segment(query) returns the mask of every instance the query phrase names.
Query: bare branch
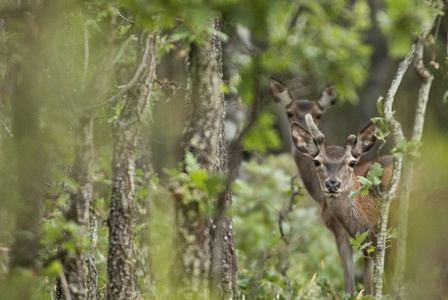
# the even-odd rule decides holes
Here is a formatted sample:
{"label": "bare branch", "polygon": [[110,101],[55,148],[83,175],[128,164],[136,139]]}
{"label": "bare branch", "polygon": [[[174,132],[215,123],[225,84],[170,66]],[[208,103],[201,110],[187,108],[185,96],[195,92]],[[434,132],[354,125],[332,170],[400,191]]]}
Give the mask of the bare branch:
{"label": "bare branch", "polygon": [[[402,157],[395,156],[394,161],[394,166],[391,179],[388,188],[381,196],[379,210],[378,227],[377,242],[375,254],[374,277],[374,296],[381,299],[382,293],[385,255],[387,226],[390,202],[394,198],[399,183],[403,161]],[[406,71],[414,59],[422,54],[424,42],[432,29],[435,17],[429,26],[423,32],[418,42],[414,44],[405,58],[400,64],[386,96],[384,100],[384,113],[386,122],[391,127],[395,147],[400,140],[405,139],[401,125],[394,117],[392,108],[396,93]],[[423,113],[422,118],[424,118],[425,109],[420,109],[419,116]],[[417,64],[421,63],[419,58]],[[426,92],[429,93],[429,87]],[[421,121],[421,126],[424,124]],[[426,102],[424,106],[426,109]],[[421,132],[418,134],[421,136]]]}
{"label": "bare branch", "polygon": [[287,289],[286,295],[286,299],[290,300],[292,295],[291,286],[291,282],[286,272],[288,267],[289,261],[290,244],[292,233],[292,226],[290,229],[289,237],[286,239],[283,228],[283,221],[292,210],[294,203],[295,198],[301,194],[302,188],[300,185],[297,190],[294,187],[294,182],[299,175],[299,173],[291,177],[291,194],[289,202],[287,206],[283,210],[279,212],[278,224],[281,237],[286,246],[285,253],[283,259],[281,271],[280,271],[285,281]]}
{"label": "bare branch", "polygon": [[427,104],[429,97],[429,93],[432,83],[434,77],[430,72],[425,66],[423,62],[423,54],[424,46],[423,42],[419,43],[416,52],[416,56],[414,62],[414,69],[422,81],[422,84],[419,90],[416,112],[414,123],[412,140],[418,142],[421,140],[423,129],[426,110]]}
{"label": "bare branch", "polygon": [[87,74],[89,65],[89,31],[87,21],[84,25],[83,32],[84,30],[84,69],[82,77],[82,82],[83,90],[85,87],[85,83],[87,78]]}
{"label": "bare branch", "polygon": [[127,46],[134,36],[134,35],[131,29],[127,32],[130,33],[125,39],[121,39],[124,41],[121,44],[120,48],[117,54],[114,59],[113,64],[115,65],[118,63],[122,56]]}
{"label": "bare branch", "polygon": [[59,274],[61,283],[64,291],[65,299],[66,300],[71,300],[71,296],[67,280],[65,275],[63,271],[60,271]]}
{"label": "bare branch", "polygon": [[145,68],[147,64],[146,60],[148,59],[148,53],[152,45],[148,42],[146,45],[142,59],[138,66],[135,73],[133,77],[117,94],[103,102],[90,108],[92,110],[105,106],[116,101],[117,100],[121,99],[130,89],[136,85],[139,79],[141,74]]}
{"label": "bare branch", "polygon": [[[400,195],[398,224],[397,228],[399,233],[397,238],[396,257],[394,269],[394,281],[397,287],[397,292],[403,299],[405,290],[403,285],[404,277],[406,254],[406,242],[408,233],[407,229],[408,219],[409,202],[411,186],[413,162],[413,157],[407,154],[404,155],[401,183],[401,193]],[[422,39],[417,43],[414,62],[414,69],[421,80],[422,84],[419,91],[413,129],[412,142],[416,144],[420,142],[422,134],[426,109],[433,77],[431,73],[424,67],[423,60],[424,40]]]}

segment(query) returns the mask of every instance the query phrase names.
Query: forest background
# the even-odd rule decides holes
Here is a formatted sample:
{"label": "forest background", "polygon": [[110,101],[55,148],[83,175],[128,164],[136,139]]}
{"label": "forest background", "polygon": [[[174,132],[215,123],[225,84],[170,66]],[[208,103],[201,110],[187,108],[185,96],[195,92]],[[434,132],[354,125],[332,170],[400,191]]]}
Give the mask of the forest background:
{"label": "forest background", "polygon": [[[315,100],[328,84],[335,85],[337,104],[323,115],[320,127],[329,144],[342,145],[348,135],[356,133],[374,117],[381,116],[376,100],[386,95],[399,64],[428,25],[432,28],[425,42],[424,62],[434,77],[425,118],[422,144],[398,148],[391,139],[381,149],[382,155],[394,149],[400,155],[415,154],[412,190],[424,194],[443,187],[448,179],[447,146],[447,41],[448,23],[440,2],[395,0],[243,1],[141,1],[137,0],[103,1],[3,1],[0,5],[0,217],[0,299],[163,299],[188,298],[273,299],[315,299],[323,296],[335,299],[356,299],[357,293],[345,295],[341,264],[332,235],[320,222],[320,209],[303,190],[283,224],[291,242],[287,248],[278,230],[279,213],[286,207],[300,182],[291,179],[297,172],[291,154],[291,139],[286,114],[269,94],[269,74],[284,81],[294,97]],[[447,229],[439,223],[438,231],[426,232],[430,237],[412,254],[406,277],[419,295],[441,297],[446,290],[420,275],[430,271],[419,262],[435,260],[441,274],[446,274],[448,262],[446,256],[419,256],[428,244],[445,237]],[[409,139],[412,131],[420,79],[411,68],[406,74],[395,97],[394,114]],[[357,257],[357,291],[362,289],[361,257]],[[378,145],[368,158],[377,156]],[[417,223],[418,230],[425,232],[425,226]],[[285,272],[285,254],[289,254]]]}

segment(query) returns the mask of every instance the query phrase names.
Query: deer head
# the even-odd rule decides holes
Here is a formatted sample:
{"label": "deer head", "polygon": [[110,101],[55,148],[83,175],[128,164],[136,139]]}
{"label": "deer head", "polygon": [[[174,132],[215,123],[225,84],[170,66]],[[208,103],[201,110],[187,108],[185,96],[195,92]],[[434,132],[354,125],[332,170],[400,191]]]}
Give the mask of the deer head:
{"label": "deer head", "polygon": [[336,198],[340,195],[346,193],[351,193],[353,189],[353,176],[354,168],[360,157],[374,146],[376,140],[377,124],[371,123],[364,128],[357,136],[353,135],[349,136],[344,147],[336,146],[326,146],[325,141],[325,137],[316,126],[311,115],[307,114],[305,118],[306,123],[308,126],[309,132],[296,122],[292,124],[291,130],[294,146],[301,152],[312,157],[319,179],[322,190],[326,197]]}
{"label": "deer head", "polygon": [[285,108],[290,124],[297,123],[303,127],[306,127],[305,118],[305,114],[310,114],[313,118],[315,124],[318,124],[322,116],[329,107],[333,106],[335,102],[336,94],[332,85],[327,86],[325,90],[322,93],[317,101],[302,100],[294,99],[292,97],[286,86],[279,80],[272,76],[270,76],[270,91],[275,101],[285,107]]}

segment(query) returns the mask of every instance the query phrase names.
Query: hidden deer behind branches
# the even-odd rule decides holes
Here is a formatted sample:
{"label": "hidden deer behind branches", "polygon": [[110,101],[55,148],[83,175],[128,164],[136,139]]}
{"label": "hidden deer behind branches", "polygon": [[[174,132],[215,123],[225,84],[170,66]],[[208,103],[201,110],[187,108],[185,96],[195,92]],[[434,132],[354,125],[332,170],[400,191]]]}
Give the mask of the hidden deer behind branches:
{"label": "hidden deer behind branches", "polygon": [[[307,114],[305,118],[309,131],[305,129],[297,123],[292,123],[291,132],[294,146],[300,151],[312,159],[319,181],[320,188],[324,196],[322,200],[322,207],[326,206],[349,235],[354,238],[357,232],[364,233],[369,231],[368,241],[375,242],[375,234],[378,215],[377,209],[379,200],[370,194],[363,196],[358,193],[353,199],[349,195],[358,189],[360,185],[354,173],[354,169],[361,156],[372,148],[376,142],[377,124],[371,123],[364,128],[357,136],[352,135],[348,137],[344,147],[336,146],[326,146],[325,137],[314,124],[312,116]],[[365,252],[364,286],[366,293],[372,293],[373,261]]]}
{"label": "hidden deer behind branches", "polygon": [[[352,249],[349,243],[349,235],[332,213],[328,207],[327,203],[323,200],[325,196],[321,189],[317,172],[312,158],[298,150],[294,145],[292,149],[293,156],[304,185],[306,189],[313,199],[322,206],[321,218],[326,227],[332,232],[335,237],[338,252],[342,262],[344,277],[345,292],[350,292],[355,289],[354,278],[353,253]],[[335,104],[336,94],[333,86],[327,86],[317,101],[312,101],[300,99],[294,99],[291,95],[287,87],[279,80],[271,76],[270,79],[270,89],[275,102],[283,106],[287,114],[290,125],[297,123],[303,128],[308,128],[304,117],[308,114],[311,116],[314,124],[318,125],[325,112]],[[383,173],[382,180],[385,185],[389,182],[391,173],[393,160],[392,156],[383,156],[371,161],[358,161],[354,167],[354,175],[359,176],[366,176],[371,164],[378,162],[386,169]]]}

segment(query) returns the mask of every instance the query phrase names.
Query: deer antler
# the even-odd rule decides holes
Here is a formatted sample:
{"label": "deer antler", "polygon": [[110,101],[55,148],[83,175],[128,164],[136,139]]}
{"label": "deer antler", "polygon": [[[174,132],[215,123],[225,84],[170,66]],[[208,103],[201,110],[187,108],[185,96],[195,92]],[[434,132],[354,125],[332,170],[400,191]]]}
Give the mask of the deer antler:
{"label": "deer antler", "polygon": [[311,134],[318,145],[320,147],[325,145],[325,138],[324,134],[320,131],[319,130],[315,124],[311,115],[309,114],[308,114],[305,116],[305,120],[307,125],[309,129]]}
{"label": "deer antler", "polygon": [[347,152],[351,152],[353,147],[355,146],[357,138],[354,134],[352,134],[348,136],[345,146],[345,148]]}

